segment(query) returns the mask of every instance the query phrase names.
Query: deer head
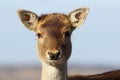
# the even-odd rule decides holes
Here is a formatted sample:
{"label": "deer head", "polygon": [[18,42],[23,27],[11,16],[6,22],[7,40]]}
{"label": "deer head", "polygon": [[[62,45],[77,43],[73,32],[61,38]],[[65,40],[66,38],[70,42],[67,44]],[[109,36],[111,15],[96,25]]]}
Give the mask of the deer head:
{"label": "deer head", "polygon": [[89,8],[80,8],[71,12],[67,15],[58,13],[48,14],[43,15],[39,16],[36,14],[30,11],[24,10],[19,10],[18,13],[21,20],[24,25],[30,30],[34,31],[36,34],[38,38],[37,49],[38,47],[38,56],[41,61],[47,64],[53,65],[62,64],[66,63],[69,58],[71,54],[71,50],[72,46],[71,41],[71,35],[72,33],[75,29],[83,24],[86,18],[89,11]]}

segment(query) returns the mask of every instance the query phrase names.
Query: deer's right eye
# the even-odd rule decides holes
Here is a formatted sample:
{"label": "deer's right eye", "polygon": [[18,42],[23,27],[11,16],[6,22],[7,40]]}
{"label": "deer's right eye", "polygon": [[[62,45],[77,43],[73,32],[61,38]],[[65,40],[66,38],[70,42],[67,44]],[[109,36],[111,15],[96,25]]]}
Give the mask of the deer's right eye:
{"label": "deer's right eye", "polygon": [[70,31],[66,31],[64,34],[65,38],[70,37],[71,34]]}
{"label": "deer's right eye", "polygon": [[36,35],[38,38],[42,38],[43,36],[39,33],[36,34]]}

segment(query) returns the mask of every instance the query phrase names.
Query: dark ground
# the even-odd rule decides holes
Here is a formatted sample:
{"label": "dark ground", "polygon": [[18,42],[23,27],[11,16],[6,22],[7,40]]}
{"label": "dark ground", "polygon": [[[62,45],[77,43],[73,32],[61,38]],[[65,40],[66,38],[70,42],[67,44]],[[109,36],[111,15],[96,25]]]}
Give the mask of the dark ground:
{"label": "dark ground", "polygon": [[[21,65],[19,66],[0,66],[0,80],[40,80],[41,76],[41,67],[40,65],[36,65],[32,66],[34,65],[29,65],[23,66],[25,65]],[[101,66],[103,67],[91,66],[79,66],[75,65],[73,66],[69,66],[68,73],[69,71],[69,75],[77,74],[88,75],[92,74],[101,73],[107,71],[115,70],[115,68],[111,67],[107,67]]]}

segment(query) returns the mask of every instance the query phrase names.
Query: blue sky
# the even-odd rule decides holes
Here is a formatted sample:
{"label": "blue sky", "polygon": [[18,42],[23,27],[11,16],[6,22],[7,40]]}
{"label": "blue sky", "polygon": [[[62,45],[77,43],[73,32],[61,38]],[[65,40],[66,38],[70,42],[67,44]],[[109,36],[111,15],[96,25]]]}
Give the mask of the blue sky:
{"label": "blue sky", "polygon": [[38,15],[46,13],[51,13],[56,12],[68,14],[71,11],[78,8],[83,6],[87,6],[90,8],[90,12],[84,25],[82,26],[78,29],[73,32],[72,39],[73,46],[72,55],[69,61],[69,62],[73,63],[82,64],[103,64],[108,65],[106,64],[112,65],[116,65],[120,66],[120,1],[118,0],[68,0],[59,0],[61,1],[55,0],[50,1],[52,0],[47,1],[47,0],[42,1],[38,0],[11,0],[1,0],[0,3],[0,64],[25,64],[29,63],[30,64],[39,64],[36,53],[37,53],[36,49],[36,45],[37,39],[34,33],[26,29],[21,23],[17,15],[16,11],[19,9],[25,9],[30,10],[37,13]]}

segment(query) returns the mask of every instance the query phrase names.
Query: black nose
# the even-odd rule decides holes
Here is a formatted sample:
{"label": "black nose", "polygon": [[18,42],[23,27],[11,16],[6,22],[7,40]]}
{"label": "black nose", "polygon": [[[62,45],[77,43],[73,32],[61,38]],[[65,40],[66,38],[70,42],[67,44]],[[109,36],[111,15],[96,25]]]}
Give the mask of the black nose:
{"label": "black nose", "polygon": [[54,53],[49,51],[48,53],[50,60],[58,60],[61,54],[61,52],[60,51],[54,52]]}

